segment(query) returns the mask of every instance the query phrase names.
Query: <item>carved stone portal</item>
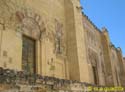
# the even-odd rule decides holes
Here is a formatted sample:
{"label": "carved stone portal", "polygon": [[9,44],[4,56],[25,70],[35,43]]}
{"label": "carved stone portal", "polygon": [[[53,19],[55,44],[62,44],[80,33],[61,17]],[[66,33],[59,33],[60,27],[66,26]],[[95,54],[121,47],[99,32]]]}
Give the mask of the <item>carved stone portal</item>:
{"label": "carved stone portal", "polygon": [[41,37],[41,32],[45,30],[45,26],[43,21],[42,21],[40,16],[32,12],[27,11],[29,12],[26,11],[25,13],[18,11],[17,10],[16,15],[18,19],[18,20],[20,23],[19,27],[23,34],[24,35],[28,36],[34,39],[40,39]]}

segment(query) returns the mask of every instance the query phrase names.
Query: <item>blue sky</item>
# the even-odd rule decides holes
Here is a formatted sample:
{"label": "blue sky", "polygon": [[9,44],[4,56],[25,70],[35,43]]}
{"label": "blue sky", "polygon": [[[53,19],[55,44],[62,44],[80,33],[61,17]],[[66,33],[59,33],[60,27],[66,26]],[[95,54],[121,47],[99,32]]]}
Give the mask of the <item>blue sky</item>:
{"label": "blue sky", "polygon": [[121,47],[121,48],[123,52],[124,57],[125,55],[125,40],[124,42],[125,36],[125,0],[81,0],[81,5],[83,6],[83,10],[86,15],[90,18],[97,27],[101,29],[102,27],[106,27],[108,29],[110,37],[111,42],[117,47]]}

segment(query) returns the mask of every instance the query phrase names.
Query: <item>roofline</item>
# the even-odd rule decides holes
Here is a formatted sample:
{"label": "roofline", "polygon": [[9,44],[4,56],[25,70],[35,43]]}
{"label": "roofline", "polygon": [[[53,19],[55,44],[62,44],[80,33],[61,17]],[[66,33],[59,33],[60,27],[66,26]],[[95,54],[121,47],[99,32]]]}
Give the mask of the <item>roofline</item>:
{"label": "roofline", "polygon": [[[90,24],[92,24],[92,25],[98,32],[103,33],[102,31],[104,28],[107,33],[108,31],[106,27],[102,27],[102,30],[99,29],[90,19],[83,11],[82,14],[86,19],[87,19]],[[118,51],[122,51],[123,50],[119,47],[117,47],[112,43],[110,43],[110,46],[115,48],[117,52]],[[125,57],[124,58],[125,60]]]}
{"label": "roofline", "polygon": [[87,15],[83,12],[82,11],[82,15],[88,20],[91,25],[92,23],[92,25],[98,32],[102,33],[102,31],[93,23]]}

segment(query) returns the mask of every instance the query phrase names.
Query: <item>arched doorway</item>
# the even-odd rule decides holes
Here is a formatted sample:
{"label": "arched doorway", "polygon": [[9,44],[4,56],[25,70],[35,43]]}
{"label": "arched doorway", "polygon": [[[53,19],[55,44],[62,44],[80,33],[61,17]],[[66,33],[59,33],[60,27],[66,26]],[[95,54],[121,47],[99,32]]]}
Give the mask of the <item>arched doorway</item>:
{"label": "arched doorway", "polygon": [[[31,73],[38,73],[38,68],[41,72],[41,57],[37,57],[40,56],[41,56],[41,35],[42,31],[46,30],[45,29],[44,23],[45,22],[41,21],[41,17],[35,13],[32,12],[32,14],[30,11],[26,10],[25,12],[17,11],[16,14],[18,19],[20,23],[19,27],[21,31],[22,35],[22,69],[24,72]],[[40,60],[39,62],[37,61]],[[38,55],[39,53],[40,55]]]}
{"label": "arched doorway", "polygon": [[99,80],[98,67],[98,57],[96,52],[91,49],[89,49],[88,52],[89,57],[89,61],[91,64],[92,71],[93,79],[94,84],[97,85],[99,84]]}

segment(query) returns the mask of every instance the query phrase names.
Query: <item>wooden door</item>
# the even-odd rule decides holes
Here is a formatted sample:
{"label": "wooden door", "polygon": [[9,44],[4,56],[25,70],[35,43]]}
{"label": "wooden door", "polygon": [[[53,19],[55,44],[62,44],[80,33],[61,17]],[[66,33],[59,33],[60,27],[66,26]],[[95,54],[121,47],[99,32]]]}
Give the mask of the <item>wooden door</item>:
{"label": "wooden door", "polygon": [[23,71],[29,74],[36,73],[36,68],[35,55],[35,40],[32,39],[28,37],[24,36],[23,35],[23,40],[22,53],[22,67]]}

